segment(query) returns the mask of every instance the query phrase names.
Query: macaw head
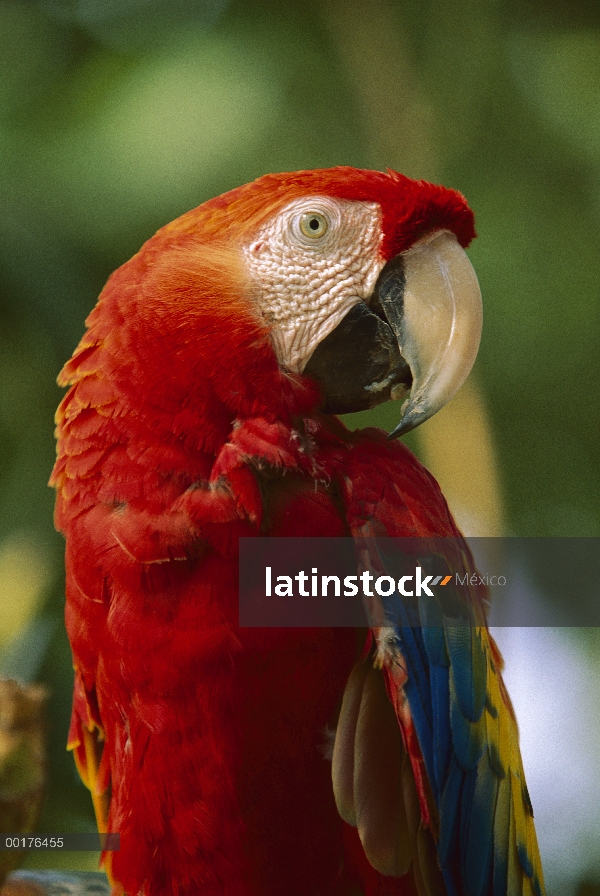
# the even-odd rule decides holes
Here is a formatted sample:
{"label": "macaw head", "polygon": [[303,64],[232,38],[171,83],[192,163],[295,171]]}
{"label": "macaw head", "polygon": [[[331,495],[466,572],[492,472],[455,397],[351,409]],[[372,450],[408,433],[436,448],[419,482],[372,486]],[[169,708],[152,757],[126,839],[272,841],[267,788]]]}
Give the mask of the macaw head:
{"label": "macaw head", "polygon": [[454,191],[409,179],[392,171],[384,173],[341,168],[267,177],[258,182],[270,191],[280,189],[283,195],[243,248],[261,314],[270,325],[273,347],[284,369],[316,379],[322,388],[325,412],[342,413],[367,409],[390,399],[403,401],[401,419],[392,436],[411,430],[441,408],[461,386],[475,361],[481,333],[481,299],[477,278],[463,249],[474,236],[473,215],[463,197]]}
{"label": "macaw head", "polygon": [[[79,355],[100,339],[125,387],[134,390],[155,376],[154,390],[189,398],[208,381],[232,414],[282,412],[293,392],[304,413],[317,405],[328,414],[365,410],[390,399],[401,401],[400,421],[391,436],[411,430],[441,408],[462,385],[474,362],[481,334],[481,297],[475,274],[464,250],[474,236],[473,215],[460,193],[391,172],[338,168],[268,175],[207,202],[161,229],[132,260],[113,275],[88,321],[90,333],[81,343]],[[74,381],[78,354],[64,372],[62,381]]]}

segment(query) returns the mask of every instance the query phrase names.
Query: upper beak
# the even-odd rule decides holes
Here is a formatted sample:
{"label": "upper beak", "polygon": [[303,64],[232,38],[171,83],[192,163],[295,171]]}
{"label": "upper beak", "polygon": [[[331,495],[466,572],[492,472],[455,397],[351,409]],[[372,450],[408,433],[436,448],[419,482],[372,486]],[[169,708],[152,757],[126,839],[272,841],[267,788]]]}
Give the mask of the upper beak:
{"label": "upper beak", "polygon": [[466,379],[474,363],[480,343],[482,327],[482,303],[478,280],[468,257],[452,233],[443,231],[433,234],[387,264],[378,277],[371,308],[379,304],[397,340],[400,352],[410,368],[412,379],[410,394],[401,407],[402,417],[388,438],[394,438],[413,429],[436,413],[454,396]]}
{"label": "upper beak", "polygon": [[320,382],[325,399],[324,410],[331,413],[345,413],[370,408],[385,401],[403,399],[401,419],[388,438],[394,438],[416,427],[442,408],[459,389],[472,368],[480,342],[482,323],[482,305],[478,282],[470,261],[453,233],[439,230],[388,262],[381,270],[372,295],[366,303],[360,300],[315,349],[302,372]]}

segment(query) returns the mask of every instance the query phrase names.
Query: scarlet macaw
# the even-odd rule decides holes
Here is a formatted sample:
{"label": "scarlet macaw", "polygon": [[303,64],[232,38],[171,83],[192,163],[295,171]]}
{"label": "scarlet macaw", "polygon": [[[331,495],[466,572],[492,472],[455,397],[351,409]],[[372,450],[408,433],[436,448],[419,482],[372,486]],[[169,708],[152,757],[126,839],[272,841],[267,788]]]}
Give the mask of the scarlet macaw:
{"label": "scarlet macaw", "polygon": [[[544,890],[533,819],[518,747],[516,721],[501,678],[502,659],[484,623],[478,592],[471,593],[478,627],[458,629],[398,627],[371,632],[361,655],[352,629],[256,629],[238,627],[238,538],[245,536],[456,536],[460,535],[435,480],[403,445],[375,428],[350,433],[334,414],[367,408],[390,399],[405,399],[397,436],[438,410],[460,386],[473,364],[481,329],[480,290],[463,248],[474,237],[473,214],[460,193],[396,174],[340,168],[266,176],[205,203],[160,230],[110,278],[87,322],[87,332],[58,380],[71,387],[57,412],[58,456],[52,480],[57,489],[56,526],[66,534],[66,621],[76,669],[69,747],[92,794],[100,828],[121,833],[121,850],[104,856],[114,893],[131,896],[331,894],[542,894]],[[320,750],[326,728],[339,713],[331,768]]]}

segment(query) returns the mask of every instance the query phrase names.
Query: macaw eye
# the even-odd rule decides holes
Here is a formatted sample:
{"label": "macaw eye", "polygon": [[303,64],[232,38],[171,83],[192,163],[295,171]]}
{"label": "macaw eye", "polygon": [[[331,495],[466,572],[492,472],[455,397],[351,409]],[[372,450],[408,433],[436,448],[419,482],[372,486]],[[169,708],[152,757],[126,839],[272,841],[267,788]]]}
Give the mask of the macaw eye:
{"label": "macaw eye", "polygon": [[287,223],[287,237],[293,246],[305,251],[322,253],[335,245],[340,234],[340,228],[342,224],[342,214],[339,204],[329,197],[315,196],[292,203],[284,212]]}
{"label": "macaw eye", "polygon": [[313,239],[317,239],[324,236],[327,232],[329,228],[329,222],[325,216],[316,212],[307,212],[300,217],[299,224],[300,230],[304,236]]}

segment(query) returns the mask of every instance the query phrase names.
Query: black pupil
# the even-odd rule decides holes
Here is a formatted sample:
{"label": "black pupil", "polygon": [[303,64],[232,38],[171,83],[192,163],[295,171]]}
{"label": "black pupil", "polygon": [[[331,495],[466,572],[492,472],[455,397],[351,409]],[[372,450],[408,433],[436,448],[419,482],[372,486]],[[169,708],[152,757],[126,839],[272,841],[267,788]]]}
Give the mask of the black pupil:
{"label": "black pupil", "polygon": [[316,218],[312,218],[309,223],[309,227],[314,231],[318,230],[320,226],[320,221]]}

